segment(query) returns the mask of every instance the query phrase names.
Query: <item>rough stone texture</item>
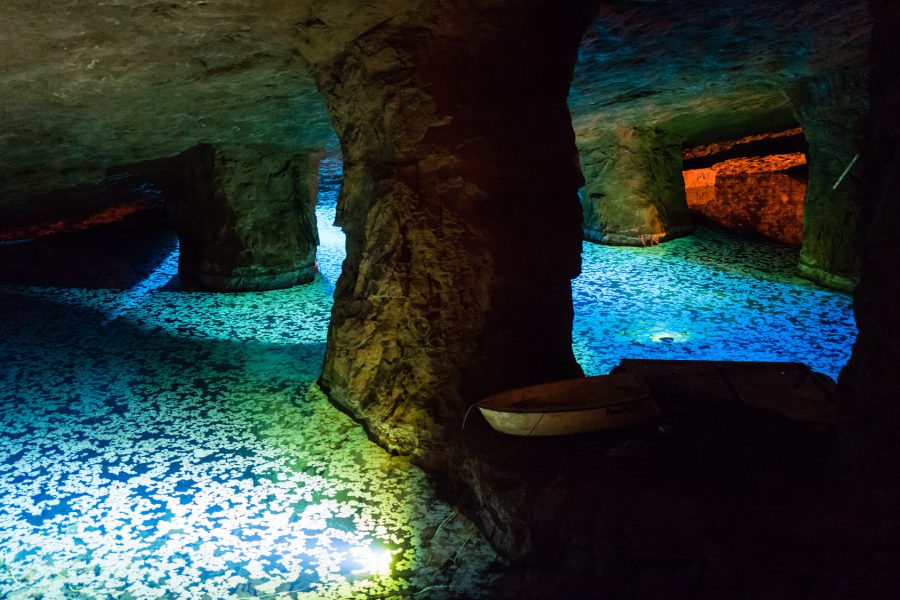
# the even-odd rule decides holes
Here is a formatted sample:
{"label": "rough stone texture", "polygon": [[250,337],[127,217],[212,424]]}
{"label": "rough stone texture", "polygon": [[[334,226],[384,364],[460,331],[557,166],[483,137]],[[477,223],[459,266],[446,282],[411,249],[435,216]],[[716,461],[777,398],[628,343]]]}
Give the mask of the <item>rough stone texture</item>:
{"label": "rough stone texture", "polygon": [[610,122],[625,126],[656,126],[671,131],[692,145],[735,138],[765,131],[778,131],[794,125],[790,104],[782,91],[794,81],[856,67],[865,63],[871,20],[864,0],[653,0],[601,1],[598,16],[581,45],[570,101],[577,136],[588,138],[607,129]]}
{"label": "rough stone texture", "polygon": [[803,201],[806,191],[805,173],[779,172],[761,172],[717,177],[712,201],[704,203],[693,201],[693,194],[688,189],[688,207],[720,226],[743,233],[757,234],[790,244],[799,245],[802,237]]}
{"label": "rough stone texture", "polygon": [[656,128],[626,128],[616,127],[603,135],[579,142],[580,158],[586,183],[582,198],[585,240],[614,245],[644,245],[653,244],[689,234],[693,229],[685,198],[685,188],[682,176],[682,155],[681,140],[673,135]]}
{"label": "rough stone texture", "polygon": [[201,145],[182,153],[174,162],[179,168],[181,190],[171,190],[167,199],[180,239],[179,275],[183,283],[221,291],[239,291],[283,288],[311,281],[316,273],[315,258],[318,241],[314,208],[315,161],[309,155],[266,146],[244,146],[236,147]]}
{"label": "rough stone texture", "polygon": [[794,245],[800,245],[803,229],[803,207],[808,177],[805,156],[801,153],[734,158],[711,164],[710,168],[689,170],[684,172],[688,207],[696,218],[743,234],[760,235]]}
{"label": "rough stone texture", "polygon": [[[793,155],[807,152],[808,148],[802,128],[797,127],[783,131],[753,135],[735,140],[719,141],[715,143],[685,148],[683,165],[685,170],[693,170],[709,168],[734,159],[754,159],[754,163],[764,157],[767,163],[775,155]],[[721,170],[722,166],[717,166],[717,170]],[[758,169],[762,170],[776,170],[774,169]]]}
{"label": "rough stone texture", "polygon": [[867,108],[866,77],[862,71],[835,74],[815,79],[790,90],[797,118],[803,127],[809,146],[809,180],[804,207],[804,232],[798,274],[824,285],[851,292],[859,279],[860,263],[857,220],[862,193],[861,169],[858,165],[848,173],[835,191],[834,186],[859,151],[861,120]]}
{"label": "rough stone texture", "polygon": [[301,29],[301,47],[329,107],[344,155],[344,183],[336,220],[347,234],[347,258],[336,291],[322,382],[332,398],[365,424],[381,443],[398,451],[415,453],[432,464],[441,462],[443,447],[427,447],[443,435],[436,424],[457,424],[469,403],[500,389],[580,374],[571,349],[572,302],[570,281],[580,270],[581,219],[576,190],[582,184],[566,98],[578,43],[591,15],[590,2],[555,3],[548,0],[499,0],[481,3],[375,2],[364,7],[348,1],[315,2]]}
{"label": "rough stone texture", "polygon": [[0,137],[0,209],[34,203],[28,197],[48,191],[101,180],[107,168],[176,154],[200,143],[258,144],[271,143],[303,149],[328,144],[333,137],[324,105],[297,55],[292,30],[303,4],[290,0],[218,0],[214,2],[135,0],[103,2],[19,0],[0,4],[0,120],[4,125]]}
{"label": "rough stone texture", "polygon": [[860,218],[860,229],[862,233],[863,265],[861,280],[854,296],[854,306],[859,332],[851,360],[841,375],[839,382],[843,391],[843,410],[846,416],[841,433],[845,462],[842,466],[853,482],[857,497],[883,514],[893,515],[894,522],[900,522],[897,499],[900,495],[897,473],[900,468],[900,414],[898,410],[900,371],[897,367],[900,347],[900,237],[896,234],[900,228],[900,82],[896,66],[900,63],[900,5],[890,0],[872,0],[871,5],[876,22],[871,52],[871,69],[869,83],[871,109],[865,121],[863,150],[864,198]]}

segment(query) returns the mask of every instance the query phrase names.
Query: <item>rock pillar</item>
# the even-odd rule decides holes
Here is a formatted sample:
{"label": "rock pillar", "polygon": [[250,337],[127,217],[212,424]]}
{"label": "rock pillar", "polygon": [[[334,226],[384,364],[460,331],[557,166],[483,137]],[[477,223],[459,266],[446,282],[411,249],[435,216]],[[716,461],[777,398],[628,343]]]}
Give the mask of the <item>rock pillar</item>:
{"label": "rock pillar", "polygon": [[802,126],[809,146],[809,179],[804,205],[804,223],[801,253],[798,271],[800,275],[823,285],[845,291],[852,291],[859,279],[860,263],[858,233],[858,219],[862,190],[861,165],[856,163],[841,180],[843,173],[860,152],[859,143],[861,120],[867,108],[866,78],[863,72],[827,76],[806,82],[789,93],[794,104],[796,117]]}
{"label": "rock pillar", "polygon": [[897,477],[900,461],[900,372],[897,361],[900,356],[900,230],[900,99],[896,66],[900,60],[900,5],[892,0],[870,0],[875,27],[870,54],[871,68],[868,88],[871,94],[871,109],[865,121],[864,143],[862,147],[863,199],[860,216],[862,255],[862,276],[854,296],[854,307],[859,333],[850,362],[841,374],[839,381],[843,402],[842,439],[847,471],[859,486],[864,501],[892,513],[895,526],[900,527],[900,509],[897,502],[900,486]]}
{"label": "rock pillar", "polygon": [[584,217],[584,236],[587,240],[610,245],[649,245],[690,234],[693,228],[686,202],[682,168],[683,158],[681,140],[669,133],[654,127],[640,128],[617,127],[602,135],[579,143],[581,162],[586,183],[582,198]]}
{"label": "rock pillar", "polygon": [[581,215],[576,192],[582,182],[566,98],[580,38],[593,13],[591,2],[554,2],[550,0],[499,0],[483,3],[369,2],[362,11],[354,0],[317,1],[300,27],[301,52],[315,76],[342,145],[345,178],[336,219],[347,235],[347,258],[337,286],[321,383],[333,399],[365,424],[382,445],[438,465],[443,427],[457,431],[468,404],[500,389],[580,374],[571,349],[572,306],[570,280],[580,272]]}
{"label": "rock pillar", "polygon": [[239,291],[283,288],[311,281],[316,274],[315,255],[318,242],[314,209],[316,177],[315,156],[268,146],[224,146],[202,145],[186,151],[174,160],[176,176],[162,177],[178,190],[167,194],[167,202],[180,238],[179,276],[186,285],[222,291]]}

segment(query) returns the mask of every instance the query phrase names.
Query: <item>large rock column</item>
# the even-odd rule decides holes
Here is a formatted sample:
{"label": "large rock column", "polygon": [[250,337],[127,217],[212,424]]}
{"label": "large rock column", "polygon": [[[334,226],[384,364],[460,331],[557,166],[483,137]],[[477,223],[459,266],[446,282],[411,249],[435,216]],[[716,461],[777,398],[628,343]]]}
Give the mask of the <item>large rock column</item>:
{"label": "large rock column", "polygon": [[185,284],[224,291],[264,290],[288,287],[311,281],[316,274],[315,255],[318,242],[314,209],[317,156],[269,146],[241,146],[201,145],[184,152],[175,159],[176,173],[167,177],[178,189],[168,195],[167,204],[172,212],[181,243],[179,274]]}
{"label": "large rock column", "polygon": [[858,235],[858,217],[862,191],[861,169],[859,164],[852,168],[835,190],[835,185],[860,151],[859,144],[861,120],[867,108],[866,78],[864,73],[854,72],[827,76],[809,81],[789,92],[797,118],[803,128],[809,147],[809,179],[804,206],[804,229],[798,273],[825,286],[851,292],[859,280],[860,263]]}
{"label": "large rock column", "polygon": [[862,252],[862,276],[854,297],[854,307],[859,333],[850,362],[840,376],[844,416],[841,427],[846,472],[851,475],[864,502],[893,513],[895,527],[900,530],[900,481],[897,476],[900,465],[900,339],[900,191],[900,95],[897,67],[900,62],[900,5],[892,0],[870,0],[875,25],[870,56],[872,66],[868,88],[871,94],[871,109],[866,120],[863,150],[863,202],[860,217]]}
{"label": "large rock column", "polygon": [[579,142],[580,156],[586,184],[582,199],[584,215],[584,235],[587,240],[610,245],[649,245],[690,234],[693,229],[686,202],[682,166],[683,157],[681,139],[655,127],[637,128],[617,127],[596,137]]}
{"label": "large rock column", "polygon": [[468,403],[501,388],[580,374],[571,349],[572,307],[570,281],[580,271],[581,217],[576,193],[581,181],[566,97],[580,38],[592,15],[591,2],[556,3],[550,0],[499,0],[483,3],[371,2],[363,9],[351,0],[316,1],[301,29],[301,49],[325,99],[342,145],[345,168],[337,221],[347,234],[347,258],[337,287],[321,384],[334,400],[362,421],[383,445],[437,465],[443,426],[457,431]]}

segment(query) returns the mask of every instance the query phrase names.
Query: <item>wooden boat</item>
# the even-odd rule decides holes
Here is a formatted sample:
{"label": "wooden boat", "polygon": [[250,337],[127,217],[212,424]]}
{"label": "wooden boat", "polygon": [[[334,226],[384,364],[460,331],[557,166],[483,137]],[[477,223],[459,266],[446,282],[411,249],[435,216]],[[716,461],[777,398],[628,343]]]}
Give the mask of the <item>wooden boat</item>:
{"label": "wooden boat", "polygon": [[502,433],[523,436],[551,436],[583,433],[629,426],[657,416],[658,411],[643,380],[630,374],[618,374],[560,381],[510,390],[487,397],[477,405],[491,427]]}

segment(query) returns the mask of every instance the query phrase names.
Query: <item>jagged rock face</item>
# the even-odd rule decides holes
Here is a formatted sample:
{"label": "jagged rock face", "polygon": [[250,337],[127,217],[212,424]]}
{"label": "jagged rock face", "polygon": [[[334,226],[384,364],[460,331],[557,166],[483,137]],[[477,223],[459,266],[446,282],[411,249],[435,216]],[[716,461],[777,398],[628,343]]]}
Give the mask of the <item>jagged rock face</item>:
{"label": "jagged rock face", "polygon": [[314,208],[315,196],[316,157],[279,148],[262,146],[238,147],[202,145],[185,152],[171,162],[178,169],[168,177],[167,201],[180,238],[179,276],[184,284],[220,291],[240,291],[284,288],[311,281],[316,274],[315,259],[318,241]]}
{"label": "jagged rock face", "polygon": [[325,145],[333,136],[325,108],[294,47],[293,27],[301,8],[294,0],[136,1],[100,2],[19,0],[0,4],[0,120],[4,124],[0,137],[0,209],[32,203],[29,196],[74,185],[100,181],[108,168],[176,154],[200,143],[277,144],[301,149]]}
{"label": "jagged rock face", "polygon": [[659,243],[689,234],[693,229],[685,198],[685,187],[682,175],[682,152],[681,139],[658,128],[626,128],[616,127],[605,134],[579,143],[580,157],[586,183],[582,199],[585,239],[609,245],[646,245]]}
{"label": "jagged rock face", "polygon": [[860,151],[861,121],[867,109],[866,75],[860,72],[836,74],[810,81],[791,92],[798,120],[803,127],[809,146],[809,180],[804,208],[804,234],[798,273],[829,287],[852,292],[859,278],[860,264],[857,221],[862,192],[861,168],[852,169],[842,176]]}
{"label": "jagged rock face", "polygon": [[765,0],[743,1],[719,0],[625,0],[600,2],[600,11],[581,47],[570,100],[577,135],[589,138],[614,123],[624,126],[657,126],[679,135],[691,145],[736,138],[763,131],[775,131],[792,127],[791,104],[782,92],[793,82],[865,65],[871,20],[864,0]]}
{"label": "jagged rock face", "polygon": [[497,389],[580,374],[571,349],[571,278],[579,273],[581,238],[577,188],[581,185],[571,124],[565,101],[579,40],[591,17],[590,2],[557,3],[540,0],[499,0],[481,3],[375,2],[360,10],[356,2],[317,2],[302,28],[301,48],[328,104],[342,147],[346,170],[337,218],[347,235],[347,258],[336,292],[322,382],[332,397],[365,423],[383,444],[402,452],[415,452],[433,464],[440,461],[440,448],[427,446],[442,434],[437,424],[456,427],[469,403]]}

